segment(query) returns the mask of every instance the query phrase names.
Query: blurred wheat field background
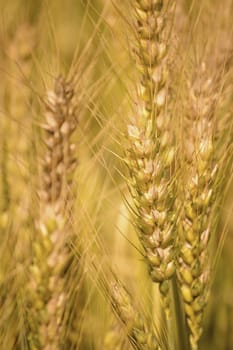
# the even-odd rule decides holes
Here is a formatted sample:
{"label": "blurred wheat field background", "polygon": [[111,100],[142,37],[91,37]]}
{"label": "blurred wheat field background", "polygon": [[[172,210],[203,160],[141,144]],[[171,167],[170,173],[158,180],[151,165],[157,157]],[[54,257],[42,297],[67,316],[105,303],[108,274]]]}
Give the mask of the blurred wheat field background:
{"label": "blurred wheat field background", "polygon": [[1,12],[0,19],[0,223],[0,350],[129,350],[172,350],[233,349],[233,182],[232,178],[233,142],[233,0],[199,0],[49,0],[0,0]]}

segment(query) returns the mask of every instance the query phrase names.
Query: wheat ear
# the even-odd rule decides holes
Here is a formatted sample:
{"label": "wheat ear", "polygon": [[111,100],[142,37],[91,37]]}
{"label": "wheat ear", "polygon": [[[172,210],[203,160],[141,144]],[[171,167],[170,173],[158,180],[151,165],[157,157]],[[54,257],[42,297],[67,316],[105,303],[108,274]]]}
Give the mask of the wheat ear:
{"label": "wheat ear", "polygon": [[148,322],[144,314],[135,306],[131,296],[124,284],[119,280],[113,271],[104,265],[104,270],[100,270],[99,267],[100,257],[95,261],[92,256],[93,260],[89,261],[90,265],[90,269],[94,274],[98,276],[98,283],[106,299],[111,305],[113,311],[123,326],[129,342],[134,349],[139,350],[161,350],[157,335],[154,331],[152,322]]}
{"label": "wheat ear", "polygon": [[173,189],[173,182],[170,169],[174,159],[174,147],[171,143],[172,136],[169,132],[169,124],[170,116],[167,109],[168,99],[168,64],[167,60],[168,46],[167,42],[166,13],[164,1],[158,0],[138,0],[132,2],[135,22],[136,39],[135,56],[141,82],[137,86],[137,97],[135,113],[128,126],[127,140],[129,145],[127,151],[126,161],[130,175],[129,182],[130,190],[136,206],[136,226],[140,240],[145,250],[145,255],[149,265],[151,278],[155,282],[159,283],[166,309],[168,312],[168,281],[173,275],[175,271],[174,253],[174,218],[172,193]]}
{"label": "wheat ear", "polygon": [[69,185],[72,178],[72,172],[76,163],[74,155],[74,147],[71,143],[70,137],[75,129],[76,121],[76,109],[73,84],[60,76],[56,79],[54,90],[48,92],[45,101],[46,106],[45,141],[47,148],[47,152],[44,159],[43,174],[43,189],[41,192],[41,218],[37,225],[38,229],[37,236],[34,237],[33,248],[33,257],[30,270],[32,276],[28,290],[30,298],[28,317],[29,319],[29,331],[28,338],[31,349],[35,349],[54,350],[63,349],[62,328],[62,319],[67,298],[65,291],[65,280],[64,273],[67,266],[68,258],[68,249],[66,245],[68,226],[66,218],[67,212],[67,208],[70,204],[71,200],[69,197]]}
{"label": "wheat ear", "polygon": [[159,350],[158,342],[150,326],[140,314],[135,307],[132,302],[131,298],[129,294],[123,285],[119,281],[115,281],[110,284],[109,291],[110,299],[114,310],[124,325],[125,325],[128,337],[129,340],[134,349],[141,350]]}
{"label": "wheat ear", "polygon": [[180,250],[178,274],[182,296],[184,301],[184,307],[187,318],[187,322],[191,332],[190,339],[191,346],[193,350],[198,348],[198,344],[202,331],[202,322],[204,309],[206,305],[209,291],[210,273],[210,265],[208,257],[208,244],[211,232],[211,218],[214,208],[213,200],[215,196],[216,184],[214,185],[218,167],[214,158],[214,138],[213,140],[215,107],[217,94],[216,93],[213,79],[209,78],[205,64],[203,63],[200,68],[194,81],[188,85],[189,97],[189,112],[186,119],[185,136],[186,172],[184,182],[184,206],[180,225]]}

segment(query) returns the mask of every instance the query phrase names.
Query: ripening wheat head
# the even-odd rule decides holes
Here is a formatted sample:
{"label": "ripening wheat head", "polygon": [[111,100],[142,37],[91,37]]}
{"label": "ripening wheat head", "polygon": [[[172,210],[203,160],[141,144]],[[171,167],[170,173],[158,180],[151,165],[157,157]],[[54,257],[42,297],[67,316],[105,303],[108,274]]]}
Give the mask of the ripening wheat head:
{"label": "ripening wheat head", "polygon": [[127,135],[128,145],[126,156],[126,162],[129,174],[129,185],[136,209],[136,221],[135,225],[147,259],[152,280],[160,284],[160,289],[166,309],[168,305],[168,280],[173,276],[175,269],[174,223],[175,219],[173,208],[174,196],[174,179],[172,175],[172,166],[174,159],[174,151],[173,136],[169,127],[170,116],[169,109],[169,93],[168,89],[169,77],[168,52],[170,22],[168,18],[169,12],[164,1],[157,0],[153,1],[149,0],[143,1],[132,1],[131,8],[134,20],[135,36],[134,57],[139,76],[139,80],[136,85],[137,95],[135,102],[134,115],[129,122]]}
{"label": "ripening wheat head", "polygon": [[60,75],[55,82],[54,90],[48,92],[45,99],[46,113],[45,111],[46,122],[43,127],[45,131],[44,141],[47,147],[47,150],[45,155],[42,175],[43,177],[43,188],[41,192],[41,212],[40,219],[37,225],[38,230],[33,243],[33,256],[30,268],[32,278],[28,287],[29,298],[28,307],[28,325],[29,329],[28,336],[29,343],[31,348],[50,349],[58,349],[63,346],[62,331],[61,326],[66,300],[64,271],[66,267],[68,259],[68,250],[66,244],[68,225],[66,221],[66,208],[71,205],[69,198],[70,185],[72,178],[72,173],[75,165],[74,146],[71,142],[70,138],[75,129],[77,116],[74,91],[74,87],[71,81],[67,81]]}
{"label": "ripening wheat head", "polygon": [[209,291],[211,266],[209,261],[208,250],[210,235],[213,234],[212,216],[217,207],[213,204],[216,196],[216,179],[218,168],[215,156],[214,139],[216,102],[218,97],[216,82],[209,73],[206,65],[203,61],[195,75],[194,79],[188,83],[188,107],[187,116],[185,119],[184,146],[185,156],[185,175],[183,183],[183,210],[181,216],[179,237],[180,249],[178,274],[182,296],[184,301],[184,306],[188,325],[190,329],[190,341],[192,349],[197,349],[198,343],[202,332],[203,322],[203,313],[207,302]]}
{"label": "ripening wheat head", "polygon": [[[153,322],[150,322],[141,308],[137,305],[135,303],[134,299],[127,289],[127,285],[122,283],[113,271],[109,267],[104,264],[102,269],[92,260],[90,264],[90,270],[93,274],[94,270],[96,275],[98,270],[98,282],[107,300],[111,305],[113,311],[119,321],[119,325],[127,338],[133,349],[140,350],[157,350],[161,349],[159,343],[161,339],[158,341],[160,335],[158,335],[153,326]],[[112,333],[107,332],[105,339],[106,350],[113,340]]]}

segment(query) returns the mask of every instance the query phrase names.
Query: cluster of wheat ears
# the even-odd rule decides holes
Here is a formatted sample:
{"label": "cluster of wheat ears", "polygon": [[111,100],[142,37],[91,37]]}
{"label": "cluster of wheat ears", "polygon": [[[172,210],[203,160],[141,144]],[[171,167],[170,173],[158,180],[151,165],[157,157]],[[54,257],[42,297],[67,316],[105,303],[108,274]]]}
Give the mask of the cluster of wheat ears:
{"label": "cluster of wheat ears", "polygon": [[0,350],[127,350],[170,350],[233,349],[233,301],[232,218],[233,92],[233,0],[201,0],[131,0],[125,1],[89,0],[53,0],[49,1],[11,0],[6,4],[1,0],[0,100],[0,318]]}

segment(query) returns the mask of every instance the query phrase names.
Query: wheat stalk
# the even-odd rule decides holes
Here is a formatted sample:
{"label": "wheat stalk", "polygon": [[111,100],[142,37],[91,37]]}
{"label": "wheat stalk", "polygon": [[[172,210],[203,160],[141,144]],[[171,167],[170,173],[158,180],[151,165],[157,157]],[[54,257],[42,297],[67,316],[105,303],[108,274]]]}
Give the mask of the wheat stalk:
{"label": "wheat stalk", "polygon": [[28,287],[28,292],[30,297],[30,301],[28,313],[29,325],[29,331],[28,338],[31,349],[36,349],[57,350],[61,348],[64,340],[62,337],[62,321],[65,305],[67,298],[65,291],[65,278],[64,274],[68,261],[68,249],[66,245],[68,226],[66,218],[67,214],[67,209],[70,205],[69,190],[69,186],[72,178],[72,174],[76,160],[74,156],[74,145],[71,143],[70,138],[75,129],[76,123],[76,108],[74,94],[74,87],[71,82],[67,81],[61,76],[55,80],[55,86],[53,91],[49,91],[45,100],[46,108],[46,123],[43,127],[46,133],[45,141],[47,148],[47,152],[44,159],[43,174],[43,189],[41,192],[41,218],[37,225],[38,231],[33,243],[33,257],[30,269],[32,278]]}
{"label": "wheat stalk", "polygon": [[168,100],[168,64],[167,55],[168,51],[165,1],[132,1],[134,15],[137,44],[135,49],[136,61],[140,77],[140,81],[137,87],[137,100],[135,104],[135,114],[129,123],[127,136],[128,145],[126,162],[129,170],[129,186],[136,208],[136,226],[140,240],[145,250],[145,254],[150,270],[150,274],[153,281],[159,283],[166,310],[168,311],[168,281],[173,275],[175,271],[174,226],[174,218],[172,192],[174,183],[171,173],[171,168],[174,158],[174,146],[171,141],[172,136],[169,130],[170,115],[167,108]]}

